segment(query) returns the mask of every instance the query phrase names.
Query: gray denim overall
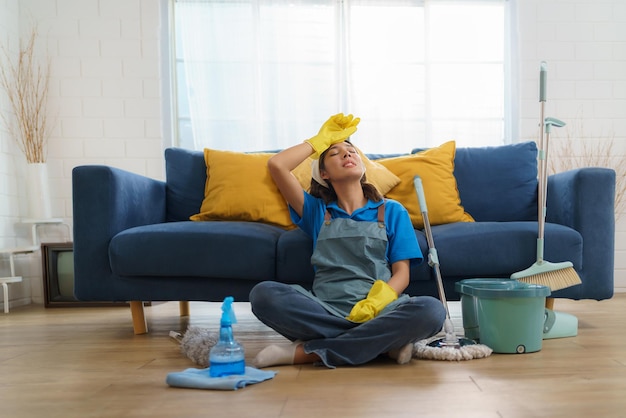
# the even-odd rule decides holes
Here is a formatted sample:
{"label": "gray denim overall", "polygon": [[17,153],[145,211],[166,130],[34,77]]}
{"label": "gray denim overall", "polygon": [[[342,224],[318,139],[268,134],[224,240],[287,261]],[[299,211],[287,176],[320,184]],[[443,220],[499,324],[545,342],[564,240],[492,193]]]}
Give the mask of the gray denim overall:
{"label": "gray denim overall", "polygon": [[[384,220],[385,209],[384,203],[378,207],[377,222],[366,222],[343,218],[331,219],[330,213],[326,210],[324,223],[317,238],[317,244],[311,259],[312,263],[316,268],[316,273],[312,288],[313,294],[305,291],[307,295],[317,300],[330,312],[343,318],[347,317],[355,304],[366,297],[371,287],[376,280],[382,280],[388,282],[391,276],[390,266],[386,258],[386,253],[388,241]],[[393,302],[387,309],[391,309],[399,302]]]}

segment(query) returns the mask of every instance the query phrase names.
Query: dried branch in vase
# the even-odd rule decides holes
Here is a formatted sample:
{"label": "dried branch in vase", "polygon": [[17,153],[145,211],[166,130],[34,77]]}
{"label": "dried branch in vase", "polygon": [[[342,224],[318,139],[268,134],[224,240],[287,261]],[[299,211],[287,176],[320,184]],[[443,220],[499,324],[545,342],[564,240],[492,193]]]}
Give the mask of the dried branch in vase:
{"label": "dried branch in vase", "polygon": [[35,52],[36,42],[38,35],[37,28],[33,28],[26,42],[20,44],[16,59],[13,59],[7,47],[1,46],[3,62],[0,68],[0,86],[5,90],[13,115],[1,114],[3,121],[7,127],[9,133],[17,142],[20,149],[24,154],[29,163],[42,163],[46,161],[47,143],[50,133],[50,127],[47,112],[47,103],[49,88],[50,64],[49,59],[42,63],[38,61]]}
{"label": "dried branch in vase", "polygon": [[564,138],[555,137],[553,142],[550,146],[549,170],[553,173],[561,172],[584,167],[601,167],[613,169],[616,173],[615,202],[615,215],[616,221],[623,215],[626,209],[626,155],[624,150],[616,150],[614,134],[598,136],[588,135],[584,132],[582,119],[577,119],[565,129],[566,134]]}

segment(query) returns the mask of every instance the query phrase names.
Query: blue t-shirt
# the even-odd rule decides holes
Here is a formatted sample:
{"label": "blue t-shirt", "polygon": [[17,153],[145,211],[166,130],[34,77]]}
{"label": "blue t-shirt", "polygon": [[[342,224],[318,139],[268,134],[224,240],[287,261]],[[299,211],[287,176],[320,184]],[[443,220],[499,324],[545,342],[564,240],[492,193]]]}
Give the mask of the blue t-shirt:
{"label": "blue t-shirt", "polygon": [[[389,199],[385,199],[385,224],[388,241],[386,253],[387,259],[390,264],[403,260],[410,260],[412,265],[417,265],[423,261],[423,255],[420,249],[408,212],[399,202]],[[323,200],[304,192],[304,198],[303,213],[301,218],[290,206],[291,221],[313,239],[313,247],[315,248],[317,237],[324,221],[327,208],[332,218],[349,218],[356,221],[378,222],[378,207],[383,204],[382,200],[378,202],[368,201],[365,206],[355,211],[350,215],[338,206],[336,202],[332,202],[326,205]]]}

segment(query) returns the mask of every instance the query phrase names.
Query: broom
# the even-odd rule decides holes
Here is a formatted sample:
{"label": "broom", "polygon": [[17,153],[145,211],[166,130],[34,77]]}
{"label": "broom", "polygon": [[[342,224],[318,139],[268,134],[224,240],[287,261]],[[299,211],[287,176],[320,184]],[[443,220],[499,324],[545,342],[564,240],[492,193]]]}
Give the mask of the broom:
{"label": "broom", "polygon": [[537,256],[536,262],[527,269],[512,274],[510,278],[527,283],[548,286],[553,291],[580,284],[581,280],[574,268],[572,263],[568,261],[557,263],[552,263],[544,260],[544,239],[547,191],[547,160],[550,131],[552,126],[559,127],[565,126],[564,122],[554,118],[545,118],[544,114],[545,110],[547,70],[547,64],[542,61],[540,72],[540,101],[541,109],[540,113],[541,123],[538,157],[539,161],[538,208],[538,223]]}

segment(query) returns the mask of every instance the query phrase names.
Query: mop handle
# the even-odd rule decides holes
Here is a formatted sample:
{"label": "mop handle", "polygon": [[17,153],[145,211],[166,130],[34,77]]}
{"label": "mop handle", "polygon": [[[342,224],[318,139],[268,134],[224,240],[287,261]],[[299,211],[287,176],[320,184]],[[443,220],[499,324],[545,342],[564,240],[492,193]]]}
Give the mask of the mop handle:
{"label": "mop handle", "polygon": [[446,316],[449,320],[450,315],[446,298],[441,274],[439,266],[437,251],[434,244],[434,240],[431,229],[428,214],[427,206],[421,178],[417,174],[414,178],[414,186],[416,190],[419,204],[424,223],[424,227],[429,248],[429,264],[434,268],[437,280],[436,279],[440,299],[446,311]]}

